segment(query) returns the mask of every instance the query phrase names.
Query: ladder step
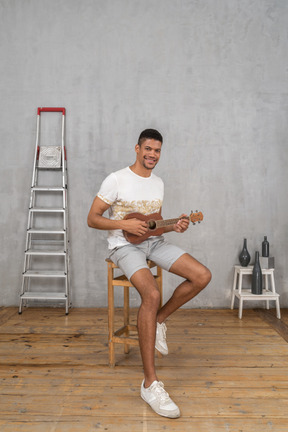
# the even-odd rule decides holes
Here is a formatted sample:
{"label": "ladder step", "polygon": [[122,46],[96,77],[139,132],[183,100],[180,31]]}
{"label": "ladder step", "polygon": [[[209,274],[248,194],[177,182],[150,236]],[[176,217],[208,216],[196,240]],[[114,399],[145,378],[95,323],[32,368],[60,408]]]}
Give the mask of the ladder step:
{"label": "ladder step", "polygon": [[67,232],[63,229],[53,228],[31,228],[27,230],[27,233],[32,234],[64,234]]}
{"label": "ladder step", "polygon": [[61,249],[49,250],[42,250],[31,248],[26,251],[25,252],[26,255],[33,255],[42,256],[46,255],[57,256],[65,256],[66,254],[65,250]]}
{"label": "ladder step", "polygon": [[[36,165],[35,168],[37,170],[46,170],[50,171],[51,170],[55,171],[59,171],[63,170],[63,167],[62,166],[58,167],[43,167]],[[66,171],[66,168],[65,169]]]}
{"label": "ladder step", "polygon": [[43,292],[24,292],[20,297],[24,299],[35,299],[58,300],[62,300],[66,301],[67,300],[67,296],[63,293]]}
{"label": "ladder step", "polygon": [[49,277],[54,278],[52,277],[61,278],[66,278],[67,276],[64,271],[57,271],[47,270],[43,271],[39,270],[28,270],[23,273],[24,278],[25,277]]}
{"label": "ladder step", "polygon": [[61,212],[64,213],[65,211],[65,209],[60,207],[54,208],[50,207],[34,207],[29,209],[30,212],[42,212],[57,213]]}
{"label": "ladder step", "polygon": [[35,186],[31,188],[33,191],[50,192],[62,192],[66,190],[64,187],[60,186],[55,187],[45,186]]}
{"label": "ladder step", "polygon": [[32,243],[30,245],[26,250],[33,249],[38,250],[55,251],[60,249],[61,250],[66,250],[68,243],[63,240],[53,239],[32,239]]}

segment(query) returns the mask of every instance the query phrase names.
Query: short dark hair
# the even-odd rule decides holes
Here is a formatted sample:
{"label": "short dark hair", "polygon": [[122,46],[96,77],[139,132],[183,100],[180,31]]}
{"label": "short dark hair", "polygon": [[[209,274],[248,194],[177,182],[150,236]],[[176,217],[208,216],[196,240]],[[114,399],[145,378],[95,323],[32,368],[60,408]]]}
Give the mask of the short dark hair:
{"label": "short dark hair", "polygon": [[138,142],[138,144],[140,147],[142,143],[147,139],[153,139],[161,142],[162,144],[163,142],[163,138],[162,136],[157,130],[153,129],[144,129],[146,130],[142,131],[139,137]]}

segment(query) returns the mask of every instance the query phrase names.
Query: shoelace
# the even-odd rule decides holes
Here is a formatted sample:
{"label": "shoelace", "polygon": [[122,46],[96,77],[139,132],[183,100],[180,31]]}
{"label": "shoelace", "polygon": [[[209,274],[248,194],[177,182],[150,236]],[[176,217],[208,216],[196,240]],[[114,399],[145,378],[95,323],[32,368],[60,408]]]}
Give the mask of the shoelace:
{"label": "shoelace", "polygon": [[159,381],[160,382],[156,382],[152,387],[153,391],[155,391],[156,395],[160,398],[160,400],[164,402],[169,400],[169,396],[168,392],[165,391],[163,382]]}

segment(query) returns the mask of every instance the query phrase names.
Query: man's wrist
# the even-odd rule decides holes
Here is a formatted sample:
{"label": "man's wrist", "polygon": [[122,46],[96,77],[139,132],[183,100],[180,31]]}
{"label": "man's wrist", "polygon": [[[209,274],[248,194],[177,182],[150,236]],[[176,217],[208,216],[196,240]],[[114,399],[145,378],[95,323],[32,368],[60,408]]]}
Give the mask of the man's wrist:
{"label": "man's wrist", "polygon": [[175,231],[174,225],[170,226],[172,225],[165,227],[164,228],[164,233],[166,233],[170,232]]}

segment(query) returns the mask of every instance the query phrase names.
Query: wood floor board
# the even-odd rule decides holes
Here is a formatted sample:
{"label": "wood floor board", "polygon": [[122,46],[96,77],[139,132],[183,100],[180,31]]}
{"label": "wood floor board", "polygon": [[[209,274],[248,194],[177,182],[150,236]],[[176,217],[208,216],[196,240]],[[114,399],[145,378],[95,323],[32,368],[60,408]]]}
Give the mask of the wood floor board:
{"label": "wood floor board", "polygon": [[[37,397],[29,396],[29,402],[20,397],[11,398],[11,404],[4,403],[1,409],[1,420],[10,419],[14,416],[21,416],[21,421],[30,421],[34,418],[40,419],[42,417],[49,418],[55,420],[59,417],[67,420],[78,421],[88,417],[98,419],[109,416],[114,417],[115,427],[118,418],[125,415],[128,425],[130,416],[134,417],[136,411],[141,418],[141,414],[145,409],[147,418],[155,418],[155,414],[150,407],[146,406],[138,395],[131,396],[126,393],[112,398],[108,396],[82,397],[55,397],[50,400],[45,397]],[[242,398],[212,397],[202,398],[194,397],[186,394],[183,396],[173,396],[174,401],[181,407],[181,418],[217,418],[222,417],[229,418],[242,418],[244,424],[247,417],[251,419],[256,418],[270,417],[268,413],[273,411],[272,417],[276,419],[287,419],[288,399],[248,398]]]}
{"label": "wood floor board", "polygon": [[117,429],[115,429],[114,418],[107,416],[97,420],[88,417],[79,421],[70,422],[62,419],[52,421],[48,419],[38,422],[19,422],[11,420],[9,424],[0,421],[1,432],[93,432],[104,431],[113,432],[117,431],[122,432],[161,432],[165,431],[174,432],[189,432],[193,431],[206,432],[269,432],[273,431],[282,432],[287,432],[287,424],[285,419],[271,419],[267,418],[255,419],[246,418],[243,426],[243,419],[220,418],[210,419],[194,418],[171,420],[163,418],[157,424],[153,419],[147,418],[145,410],[141,417],[129,418],[129,424],[125,416],[117,420]]}
{"label": "wood floor board", "polygon": [[[220,338],[225,343],[235,342],[235,336],[237,336],[237,340],[250,340],[254,335],[257,336],[257,343],[261,343],[261,335],[264,343],[266,343],[268,338],[272,342],[279,340],[279,335],[271,328],[259,328],[256,330],[248,327],[244,329],[239,329],[231,328],[227,329],[219,328],[198,328],[196,329],[192,327],[187,329],[183,325],[183,329],[174,326],[171,322],[166,325],[168,330],[167,336],[177,336],[178,339],[183,340],[194,340],[200,343],[205,336],[205,342],[208,341],[214,342]],[[17,332],[10,332],[8,328],[6,333],[0,333],[0,342],[5,342],[10,338],[14,343],[32,340],[51,343],[54,338],[54,343],[61,343],[62,341],[79,342],[83,341],[95,343],[95,338],[99,339],[103,336],[103,340],[107,340],[108,328],[104,327],[101,331],[87,334],[83,333],[75,333],[57,334],[57,339],[54,333],[50,333],[46,330],[42,333],[40,332],[28,333],[22,332],[20,328]]]}
{"label": "wood floor board", "polygon": [[[117,386],[121,387],[126,386],[130,387],[139,385],[142,375],[142,371],[140,367],[136,368],[117,367],[113,369],[106,367],[98,367],[86,369],[79,367],[70,369],[63,367],[49,368],[41,367],[26,369],[28,368],[0,368],[0,384],[4,393],[4,386],[11,387],[11,391],[23,388],[37,388],[40,392],[42,387],[47,388],[55,387],[60,392],[61,386],[69,383],[71,387],[93,387]],[[184,369],[162,367],[159,371],[160,378],[170,386],[177,387],[178,385],[182,387],[210,387],[225,388],[230,387],[247,388],[273,388],[288,388],[287,379],[283,379],[287,370],[287,366],[283,369],[277,368],[231,368],[209,368],[197,367]],[[115,380],[115,372],[117,375],[117,380]]]}
{"label": "wood floor board", "polygon": [[[98,365],[107,366],[107,352],[103,351],[98,354],[98,359],[95,358],[96,352],[91,354],[67,354],[60,357],[59,356],[35,354],[31,356],[21,353],[21,357],[17,362],[14,355],[3,355],[3,363],[9,366],[15,366],[20,364],[24,366],[33,366],[36,361],[39,366],[48,365],[52,367],[61,365],[65,365],[66,367],[77,366],[81,364],[85,367],[91,367]],[[208,353],[206,351],[205,355],[198,355],[194,354],[189,358],[183,358],[181,361],[181,367],[196,367],[200,364],[209,367],[234,367],[238,364],[240,366],[238,354],[230,355],[227,359],[224,354]],[[261,368],[266,367],[276,367],[285,368],[287,365],[287,355],[278,356],[260,354],[256,356],[246,355],[241,361],[241,367]],[[131,351],[130,356],[120,353],[117,356],[117,364],[129,367],[135,365],[141,368],[141,360],[139,352]],[[182,354],[181,350],[170,354],[168,359],[156,359],[156,364],[160,367],[170,367],[174,364],[179,362],[179,358]]]}
{"label": "wood floor board", "polygon": [[[29,398],[43,398],[43,400],[56,403],[63,398],[67,397],[72,400],[81,397],[81,400],[87,398],[106,398],[108,392],[110,398],[119,397],[124,396],[126,398],[130,396],[135,397],[140,391],[139,380],[127,387],[127,383],[120,385],[106,384],[89,385],[89,383],[80,385],[74,382],[63,381],[50,385],[46,382],[34,382],[32,386],[26,383],[16,386],[6,386],[2,388],[2,399],[1,406],[3,411],[5,406],[10,404],[12,400],[17,401],[24,399],[29,396]],[[183,396],[203,398],[226,398],[237,399],[242,398],[253,399],[257,398],[266,399],[284,399],[288,400],[288,386],[281,383],[278,385],[272,381],[265,382],[261,387],[257,386],[257,381],[245,382],[245,386],[236,387],[237,383],[233,386],[227,387],[223,386],[219,383],[202,382],[195,386],[192,381],[186,382],[171,382],[166,380],[166,388],[175,398]],[[9,396],[9,401],[5,402],[5,396]]]}

